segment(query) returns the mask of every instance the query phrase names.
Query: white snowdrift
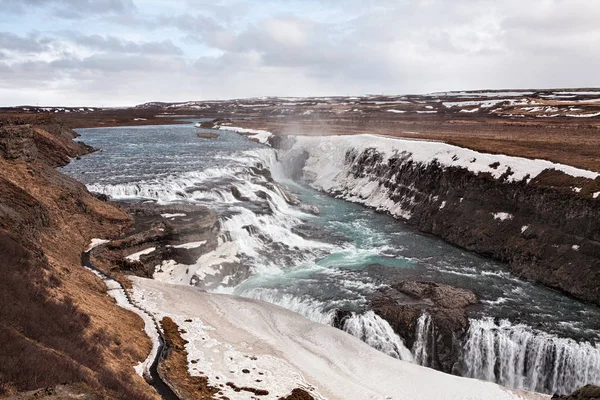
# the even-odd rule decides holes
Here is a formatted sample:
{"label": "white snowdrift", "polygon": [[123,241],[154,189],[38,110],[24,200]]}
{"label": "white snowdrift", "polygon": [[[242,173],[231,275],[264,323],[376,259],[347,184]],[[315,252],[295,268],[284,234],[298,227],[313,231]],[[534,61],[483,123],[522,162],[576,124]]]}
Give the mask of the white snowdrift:
{"label": "white snowdrift", "polygon": [[221,130],[225,130],[232,131],[243,134],[251,138],[256,139],[260,143],[268,145],[268,139],[273,135],[271,132],[264,130],[249,129],[245,128],[230,126],[224,126],[222,125],[218,127]]}
{"label": "white snowdrift", "polygon": [[332,327],[314,323],[297,314],[271,304],[244,298],[203,292],[194,287],[173,285],[133,276],[135,301],[158,317],[169,316],[186,332],[181,335],[189,342],[186,346],[190,371],[194,376],[202,373],[207,376],[211,385],[222,387],[223,394],[231,399],[248,399],[248,393],[234,391],[223,383],[232,382],[236,385],[269,390],[269,395],[260,397],[266,399],[276,399],[291,392],[293,388],[302,387],[318,399],[333,399],[462,400],[549,399],[549,396],[512,391],[491,383],[449,375],[395,359],[375,350],[356,338]]}

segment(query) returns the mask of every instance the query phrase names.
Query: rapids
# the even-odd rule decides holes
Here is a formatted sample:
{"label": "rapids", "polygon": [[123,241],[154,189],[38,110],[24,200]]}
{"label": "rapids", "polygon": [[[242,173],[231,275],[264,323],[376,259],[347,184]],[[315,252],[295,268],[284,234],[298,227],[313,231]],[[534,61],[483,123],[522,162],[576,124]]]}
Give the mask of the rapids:
{"label": "rapids", "polygon": [[[219,138],[210,140],[197,138],[193,125],[127,127],[77,130],[84,142],[102,150],[70,163],[63,171],[85,183],[89,189],[122,200],[155,201],[161,203],[181,202],[204,205],[220,213],[222,254],[238,259],[250,267],[251,277],[232,287],[226,278],[212,290],[263,300],[292,310],[316,322],[332,325],[337,309],[353,310],[351,316],[344,321],[342,329],[391,356],[429,366],[435,329],[426,313],[419,319],[416,329],[417,340],[410,350],[387,322],[365,308],[368,296],[394,279],[426,279],[470,289],[477,293],[483,302],[470,312],[471,323],[455,373],[497,382],[509,387],[552,393],[567,393],[586,383],[600,383],[600,351],[599,347],[600,309],[581,303],[555,291],[523,281],[511,275],[503,265],[474,255],[418,232],[390,216],[359,205],[329,196],[288,178],[274,150],[253,142],[234,132],[219,131]],[[318,207],[319,215],[308,213],[301,205]]]}

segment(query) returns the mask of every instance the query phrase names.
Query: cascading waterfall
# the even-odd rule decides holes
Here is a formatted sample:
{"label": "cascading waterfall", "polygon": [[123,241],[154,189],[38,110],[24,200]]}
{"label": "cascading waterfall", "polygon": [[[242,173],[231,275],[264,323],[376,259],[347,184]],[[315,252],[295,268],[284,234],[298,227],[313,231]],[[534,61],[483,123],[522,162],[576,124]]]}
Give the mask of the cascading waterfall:
{"label": "cascading waterfall", "polygon": [[412,348],[412,352],[415,362],[420,365],[428,367],[432,367],[435,357],[435,327],[431,317],[428,313],[422,313],[417,322],[415,341]]}
{"label": "cascading waterfall", "polygon": [[387,321],[378,316],[372,311],[368,311],[360,315],[354,313],[344,321],[343,330],[358,338],[370,346],[391,356],[406,361],[413,361],[413,357],[410,351],[405,345],[403,341],[394,331]]}
{"label": "cascading waterfall", "polygon": [[275,304],[304,316],[314,322],[330,325],[332,325],[335,314],[335,310],[325,311],[323,304],[307,297],[303,298],[286,293],[282,293],[272,289],[262,289],[256,288],[242,293],[242,296],[256,299]]}
{"label": "cascading waterfall", "polygon": [[561,338],[542,332],[538,332],[524,325],[514,325],[504,319],[497,325],[491,317],[472,321],[464,343],[461,362],[464,376],[492,381],[508,387],[540,392],[567,394],[588,383],[600,384],[600,346],[585,342],[579,343],[571,339]]}

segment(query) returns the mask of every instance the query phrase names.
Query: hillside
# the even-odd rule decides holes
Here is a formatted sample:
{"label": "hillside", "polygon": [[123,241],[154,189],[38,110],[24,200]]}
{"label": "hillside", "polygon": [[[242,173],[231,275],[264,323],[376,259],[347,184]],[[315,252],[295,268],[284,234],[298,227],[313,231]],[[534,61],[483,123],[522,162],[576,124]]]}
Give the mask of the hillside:
{"label": "hillside", "polygon": [[4,117],[0,120],[0,278],[3,283],[0,294],[0,351],[3,356],[0,365],[0,397],[26,391],[63,384],[77,384],[75,392],[93,393],[102,398],[152,399],[157,397],[143,379],[135,374],[133,366],[145,358],[152,344],[142,331],[143,322],[134,314],[117,307],[98,278],[81,266],[81,254],[93,237],[115,236],[129,224],[129,217],[118,209],[93,197],[82,184],[59,173],[55,168],[66,164],[70,158],[89,153],[92,149],[73,140],[77,135],[52,116]]}

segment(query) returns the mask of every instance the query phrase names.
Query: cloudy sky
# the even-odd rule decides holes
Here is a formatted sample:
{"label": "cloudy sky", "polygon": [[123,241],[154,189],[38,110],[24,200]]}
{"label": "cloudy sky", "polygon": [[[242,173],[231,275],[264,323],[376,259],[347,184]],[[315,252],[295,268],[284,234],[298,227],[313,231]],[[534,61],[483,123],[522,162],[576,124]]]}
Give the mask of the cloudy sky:
{"label": "cloudy sky", "polygon": [[463,89],[577,87],[600,86],[600,1],[591,0],[0,0],[0,105],[132,105],[148,101],[177,101],[281,95],[285,96],[354,95],[372,93],[402,94]]}

